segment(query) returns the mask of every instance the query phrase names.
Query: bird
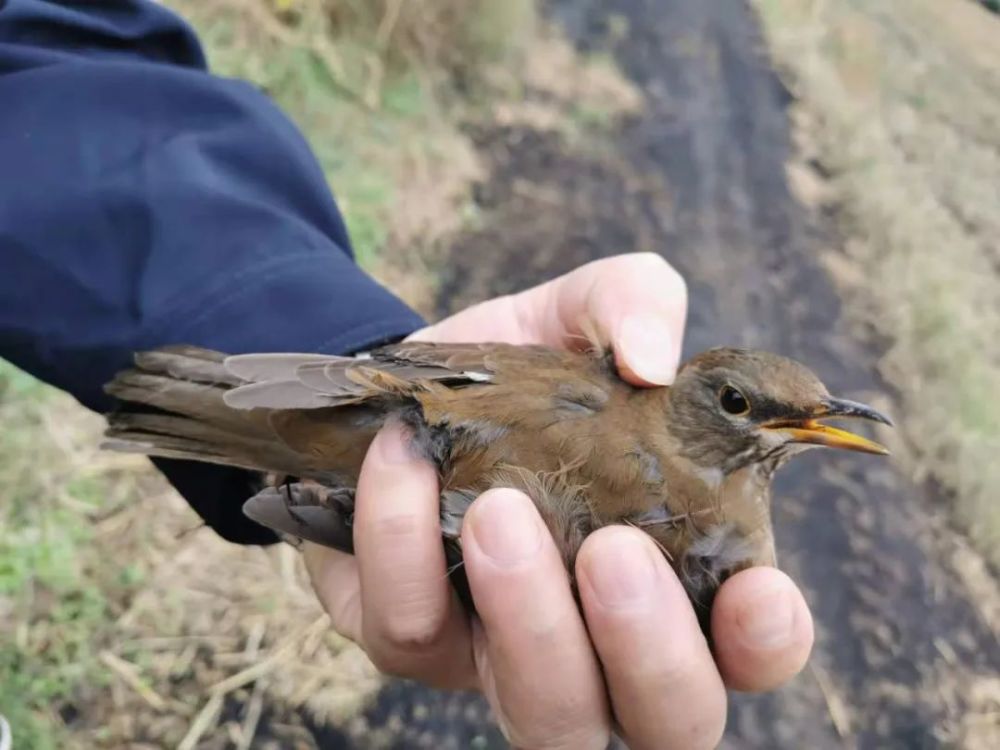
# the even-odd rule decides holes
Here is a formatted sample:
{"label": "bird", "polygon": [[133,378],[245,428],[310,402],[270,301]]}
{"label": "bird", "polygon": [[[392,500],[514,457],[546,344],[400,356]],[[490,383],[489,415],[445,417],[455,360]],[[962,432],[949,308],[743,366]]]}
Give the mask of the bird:
{"label": "bird", "polygon": [[305,540],[351,553],[355,493],[363,457],[379,429],[390,422],[402,425],[414,455],[434,463],[440,483],[440,527],[455,590],[472,613],[474,605],[461,564],[462,518],[478,495],[494,487],[512,487],[528,494],[548,528],[572,579],[575,556],[589,533],[611,524],[628,524],[648,534],[677,573],[705,628],[714,595],[726,578],[753,565],[777,566],[769,489],[775,472],[792,456],[818,446],[887,455],[885,446],[824,422],[837,417],[892,425],[889,418],[868,405],[832,396],[817,376],[802,363],[770,352],[729,347],[712,348],[685,361],[670,386],[637,387],[618,377],[610,347],[597,343],[581,351],[499,343],[439,343],[403,341],[351,356],[300,353],[226,354],[183,344],[135,354],[135,366],[117,374],[104,388],[120,404],[108,417],[105,448],[238,467],[260,473],[260,491],[243,505],[244,514],[289,540]]}

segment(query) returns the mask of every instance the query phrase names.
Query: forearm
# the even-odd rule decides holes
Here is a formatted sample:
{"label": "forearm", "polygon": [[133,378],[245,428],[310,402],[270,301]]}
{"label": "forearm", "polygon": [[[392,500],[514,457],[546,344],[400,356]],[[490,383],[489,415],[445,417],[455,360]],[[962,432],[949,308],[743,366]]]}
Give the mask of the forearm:
{"label": "forearm", "polygon": [[[139,350],[171,343],[190,343],[230,352],[283,351],[350,352],[405,335],[421,325],[421,319],[354,265],[344,224],[312,153],[293,124],[252,86],[208,75],[195,37],[175,16],[151,2],[55,3],[13,0],[0,8],[0,229],[0,355],[71,394],[95,411],[112,406],[100,387]],[[230,538],[262,541],[238,514],[246,476],[216,468],[171,462],[160,465],[208,522]],[[209,497],[214,490],[227,496],[216,503]]]}

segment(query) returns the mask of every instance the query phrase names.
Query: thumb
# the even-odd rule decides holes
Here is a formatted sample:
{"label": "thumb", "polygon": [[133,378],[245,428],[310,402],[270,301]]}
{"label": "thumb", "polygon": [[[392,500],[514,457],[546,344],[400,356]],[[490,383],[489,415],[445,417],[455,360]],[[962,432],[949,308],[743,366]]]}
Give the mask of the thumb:
{"label": "thumb", "polygon": [[663,258],[653,253],[635,253],[609,258],[585,265],[561,279],[562,287],[557,293],[559,316],[569,327],[575,321],[580,332],[586,333],[585,328],[595,329],[602,344],[610,343],[618,370],[623,378],[637,385],[666,385],[672,383],[679,364],[687,307],[687,289],[683,277]]}

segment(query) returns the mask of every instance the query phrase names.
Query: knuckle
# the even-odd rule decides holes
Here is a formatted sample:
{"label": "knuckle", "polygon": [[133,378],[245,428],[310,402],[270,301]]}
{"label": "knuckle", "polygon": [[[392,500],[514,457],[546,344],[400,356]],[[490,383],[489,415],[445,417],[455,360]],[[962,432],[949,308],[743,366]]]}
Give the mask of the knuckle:
{"label": "knuckle", "polygon": [[[705,695],[703,688],[712,680],[709,671],[715,668],[694,653],[689,644],[686,649],[682,643],[660,646],[657,653],[644,660],[628,659],[626,663],[613,664],[614,681],[626,688],[625,694],[636,692],[645,696],[652,701],[659,700],[666,696],[684,695],[694,691]],[[714,701],[699,703],[699,708],[714,708]]]}
{"label": "knuckle", "polygon": [[565,634],[572,629],[571,620],[578,615],[574,612],[557,611],[555,607],[550,609],[538,608],[528,613],[521,613],[521,620],[515,625],[514,618],[518,615],[505,615],[501,620],[494,616],[491,623],[495,629],[512,629],[516,627],[523,633],[523,637],[536,649],[546,653],[560,650]]}
{"label": "knuckle", "polygon": [[551,718],[544,720],[533,726],[519,730],[507,727],[516,746],[538,750],[605,750],[610,740],[610,729],[606,726],[600,726],[589,720],[587,716],[577,712],[570,712],[563,714],[554,711],[550,713]]}
{"label": "knuckle", "polygon": [[[686,711],[676,715],[676,724],[669,733],[676,739],[669,745],[694,750],[716,748],[721,741],[725,730],[727,711],[727,699],[724,689],[698,691],[701,698]],[[676,696],[678,683],[674,683],[673,692]],[[690,684],[694,684],[688,677]]]}
{"label": "knuckle", "polygon": [[438,645],[446,629],[449,611],[446,599],[439,604],[437,598],[419,581],[397,581],[394,587],[390,599],[379,599],[376,605],[365,609],[364,623],[368,642],[381,644],[393,651],[404,653],[422,653]]}
{"label": "knuckle", "polygon": [[407,514],[398,514],[390,516],[373,518],[372,529],[375,535],[389,542],[399,543],[414,537],[421,526],[417,515]]}
{"label": "knuckle", "polygon": [[558,736],[548,736],[536,741],[529,740],[523,743],[518,743],[518,747],[526,747],[535,750],[605,750],[611,740],[610,732],[586,731],[577,730]]}
{"label": "knuckle", "polygon": [[379,640],[395,652],[408,655],[425,653],[437,646],[441,630],[440,618],[428,613],[406,616],[390,617],[382,624],[379,634]]}
{"label": "knuckle", "polygon": [[419,680],[424,676],[425,669],[423,664],[394,652],[376,649],[367,651],[368,657],[379,673],[389,677]]}
{"label": "knuckle", "polygon": [[364,639],[367,653],[372,662],[380,672],[390,675],[409,678],[419,678],[430,663],[434,662],[438,644],[439,630],[432,625],[412,620],[402,620],[391,625],[387,624],[374,633]]}
{"label": "knuckle", "polygon": [[402,677],[418,677],[425,666],[436,661],[446,644],[443,637],[447,629],[448,615],[448,606],[439,607],[423,586],[416,584],[397,588],[391,600],[381,600],[376,604],[365,609],[362,619],[365,646],[373,662],[380,671]]}
{"label": "knuckle", "polygon": [[661,750],[665,748],[689,750],[710,750],[718,747],[723,738],[726,724],[726,694],[721,691],[714,695],[700,695],[697,701],[687,700],[684,706],[679,705],[684,701],[675,693],[672,701],[655,701],[655,714],[650,706],[639,716],[629,716],[627,709],[624,716],[623,731],[629,747],[635,750]]}
{"label": "knuckle", "polygon": [[679,648],[667,648],[662,655],[662,659],[658,665],[650,666],[651,674],[647,675],[648,679],[658,687],[664,689],[690,684],[697,679],[705,667],[699,659],[695,658],[686,650]]}
{"label": "knuckle", "polygon": [[524,686],[519,689],[509,683],[501,684],[491,700],[505,734],[515,747],[531,748],[535,750],[568,750],[586,749],[603,750],[611,739],[611,719],[606,700],[606,687],[601,679],[577,681],[559,686],[553,683],[542,684],[544,677],[532,682],[532,687]]}

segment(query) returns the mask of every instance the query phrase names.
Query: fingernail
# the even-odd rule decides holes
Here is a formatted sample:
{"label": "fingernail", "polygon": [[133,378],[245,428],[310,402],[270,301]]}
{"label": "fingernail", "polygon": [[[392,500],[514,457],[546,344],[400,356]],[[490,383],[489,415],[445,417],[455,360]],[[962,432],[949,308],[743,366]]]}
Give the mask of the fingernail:
{"label": "fingernail", "polygon": [[617,608],[636,604],[651,598],[655,588],[657,573],[654,560],[647,545],[625,529],[604,531],[603,538],[596,541],[596,545],[585,560],[585,574],[600,603],[609,608]]}
{"label": "fingernail", "polygon": [[751,604],[745,605],[738,617],[738,623],[746,644],[752,648],[772,650],[784,646],[792,640],[796,616],[795,600],[787,588],[779,587],[758,595]]}
{"label": "fingernail", "polygon": [[373,446],[378,452],[378,456],[387,464],[395,465],[411,463],[417,459],[411,444],[412,432],[402,424],[392,423],[384,426],[375,437]]}
{"label": "fingernail", "polygon": [[508,489],[496,489],[485,493],[476,501],[470,514],[472,534],[475,542],[484,553],[498,564],[507,567],[519,564],[533,557],[540,549],[542,538],[541,521],[528,498],[523,493]]}
{"label": "fingernail", "polygon": [[616,347],[628,368],[639,377],[653,384],[667,385],[673,382],[679,362],[679,351],[669,326],[663,318],[651,315],[641,314],[626,317],[619,327],[616,338]]}

